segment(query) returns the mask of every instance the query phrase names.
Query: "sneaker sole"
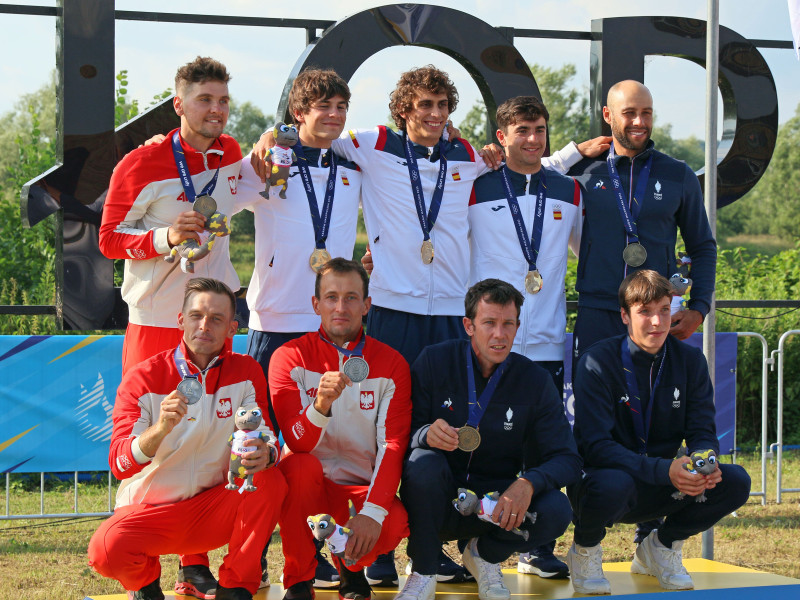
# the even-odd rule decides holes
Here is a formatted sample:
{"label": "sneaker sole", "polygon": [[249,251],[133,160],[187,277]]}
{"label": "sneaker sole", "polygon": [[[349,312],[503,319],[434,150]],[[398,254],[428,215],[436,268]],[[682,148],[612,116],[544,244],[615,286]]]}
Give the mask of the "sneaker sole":
{"label": "sneaker sole", "polygon": [[319,589],[326,589],[335,588],[340,585],[340,581],[335,581],[315,580],[312,587]]}
{"label": "sneaker sole", "polygon": [[638,559],[635,555],[630,568],[631,573],[636,574],[646,575],[653,576],[653,575]]}
{"label": "sneaker sole", "polygon": [[542,578],[551,579],[567,579],[569,576],[569,571],[563,571],[549,572],[543,571],[535,566],[522,563],[518,563],[517,570],[519,573],[536,575]]}
{"label": "sneaker sole", "polygon": [[214,600],[216,595],[216,589],[214,594],[205,594],[201,592],[191,584],[184,582],[181,583],[176,583],[174,590],[176,594],[195,597],[201,600]]}
{"label": "sneaker sole", "polygon": [[372,579],[366,575],[366,580],[371,586],[380,587],[398,587],[399,583],[399,579]]}

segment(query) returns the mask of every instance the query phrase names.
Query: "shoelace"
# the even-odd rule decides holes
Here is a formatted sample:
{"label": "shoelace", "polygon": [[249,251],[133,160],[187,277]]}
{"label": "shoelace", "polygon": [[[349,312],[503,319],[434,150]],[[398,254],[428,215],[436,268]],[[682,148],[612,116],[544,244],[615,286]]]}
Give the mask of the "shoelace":
{"label": "shoelace", "polygon": [[502,571],[501,570],[500,565],[490,563],[486,563],[484,571],[485,575],[490,587],[498,585],[502,587],[503,583]]}
{"label": "shoelace", "polygon": [[582,549],[576,552],[584,578],[588,579],[603,578],[601,554],[599,552],[595,553],[590,553],[587,549]]}
{"label": "shoelace", "polygon": [[664,560],[668,565],[671,572],[675,574],[687,574],[682,562],[682,544],[680,544],[677,549],[663,548],[657,548]]}
{"label": "shoelace", "polygon": [[413,572],[408,578],[402,592],[407,592],[411,595],[415,596],[419,596],[429,581],[427,577],[415,572]]}

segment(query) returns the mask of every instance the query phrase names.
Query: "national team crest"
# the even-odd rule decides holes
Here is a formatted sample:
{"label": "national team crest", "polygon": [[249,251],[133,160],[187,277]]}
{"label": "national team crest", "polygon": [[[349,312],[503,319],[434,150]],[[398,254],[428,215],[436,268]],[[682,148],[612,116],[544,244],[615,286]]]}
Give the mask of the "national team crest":
{"label": "national team crest", "polygon": [[341,178],[343,186],[350,186],[349,181],[346,175],[342,174]]}
{"label": "national team crest", "polygon": [[370,410],[374,408],[374,391],[361,391],[360,394],[360,408],[363,410]]}
{"label": "national team crest", "polygon": [[562,208],[560,204],[556,203],[553,206],[553,219],[558,221],[562,220]]}
{"label": "national team crest", "polygon": [[216,410],[216,414],[218,418],[229,418],[232,414],[232,404],[230,398],[220,398],[217,405]]}
{"label": "national team crest", "polygon": [[460,181],[461,179],[458,167],[457,167],[453,169],[452,174],[452,179],[455,181]]}
{"label": "national team crest", "polygon": [[228,176],[228,181],[230,189],[232,195],[236,195],[237,191],[237,176]]}

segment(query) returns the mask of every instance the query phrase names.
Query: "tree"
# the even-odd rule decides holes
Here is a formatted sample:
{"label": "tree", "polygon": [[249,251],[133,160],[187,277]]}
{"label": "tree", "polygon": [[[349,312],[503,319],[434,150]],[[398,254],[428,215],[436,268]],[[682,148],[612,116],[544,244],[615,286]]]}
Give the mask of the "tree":
{"label": "tree", "polygon": [[228,121],[225,132],[235,138],[240,145],[243,155],[247,155],[255,142],[257,142],[263,132],[276,121],[274,115],[264,115],[262,111],[250,102],[245,102],[240,105],[232,104]]}

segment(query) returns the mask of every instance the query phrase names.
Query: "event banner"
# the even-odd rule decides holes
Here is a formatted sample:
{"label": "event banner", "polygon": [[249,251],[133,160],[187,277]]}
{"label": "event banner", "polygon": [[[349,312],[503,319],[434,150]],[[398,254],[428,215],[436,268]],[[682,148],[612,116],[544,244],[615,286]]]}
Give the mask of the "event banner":
{"label": "event banner", "polygon": [[[121,380],[121,360],[123,336],[99,336],[56,335],[52,336],[0,336],[0,409],[0,472],[60,472],[108,470],[108,452],[112,429],[112,411],[117,389]],[[235,352],[246,352],[246,335],[236,335],[232,346]]]}
{"label": "event banner", "polygon": [[[0,472],[62,472],[107,470],[109,444],[112,431],[112,411],[117,388],[121,379],[122,336],[99,336],[57,335],[53,336],[0,336],[0,408]],[[729,453],[734,445],[736,342],[736,333],[717,333],[717,427],[722,452]],[[570,361],[567,357],[564,399],[566,416],[572,421],[574,399],[572,392]],[[246,352],[246,335],[236,335],[233,345],[234,352]],[[702,337],[696,333],[690,343],[700,347]],[[571,336],[568,336],[567,348],[571,348]]]}

